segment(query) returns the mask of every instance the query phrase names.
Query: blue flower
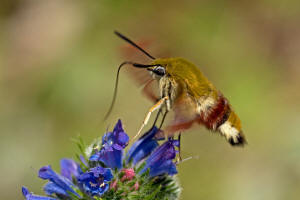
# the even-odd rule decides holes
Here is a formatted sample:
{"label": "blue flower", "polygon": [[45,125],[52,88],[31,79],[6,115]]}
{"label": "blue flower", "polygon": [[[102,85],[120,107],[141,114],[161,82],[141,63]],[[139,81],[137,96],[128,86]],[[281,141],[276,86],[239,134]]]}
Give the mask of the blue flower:
{"label": "blue flower", "polygon": [[152,153],[155,148],[159,145],[156,139],[154,138],[157,132],[159,131],[157,127],[154,126],[154,127],[144,134],[139,140],[132,144],[132,145],[127,154],[127,163],[131,161],[132,160],[134,165]]}
{"label": "blue flower", "polygon": [[106,133],[102,138],[102,143],[103,145],[107,144],[115,146],[118,146],[115,148],[119,149],[121,148],[123,149],[128,145],[129,137],[124,131],[123,129],[121,120],[119,119],[117,123],[114,128],[113,132]]}
{"label": "blue flower", "polygon": [[[128,197],[139,198],[136,196],[139,192],[143,193],[145,188],[145,194],[152,194],[152,191],[156,191],[157,185],[153,185],[150,178],[162,175],[171,176],[177,173],[175,161],[176,155],[176,147],[179,147],[179,141],[171,138],[159,146],[158,140],[162,139],[160,137],[162,132],[158,128],[154,126],[133,144],[125,157],[124,152],[125,147],[128,145],[129,139],[128,135],[124,132],[121,121],[119,119],[112,132],[106,133],[102,138],[101,149],[93,150],[93,154],[89,159],[90,162],[86,162],[84,155],[78,157],[85,166],[81,169],[80,165],[71,159],[62,159],[60,163],[61,167],[61,173],[59,174],[53,171],[50,165],[42,167],[39,171],[39,177],[49,181],[44,187],[44,191],[49,196],[40,196],[30,193],[27,188],[22,187],[23,196],[28,200],[45,200],[74,199],[93,199],[99,197],[106,199],[120,199]],[[162,194],[168,187],[173,191],[177,191],[176,195],[178,196],[179,188],[171,177],[166,177],[171,181],[169,185],[168,184],[160,183]],[[85,156],[90,155],[88,150]],[[80,146],[81,153],[84,148]],[[111,174],[114,169],[115,175]],[[149,175],[144,173],[149,171]],[[99,144],[98,140],[95,144]],[[139,191],[142,187],[144,189]],[[156,179],[153,181],[156,183]]]}
{"label": "blue flower", "polygon": [[60,161],[61,169],[61,175],[67,178],[71,181],[72,181],[72,176],[77,177],[82,173],[82,171],[78,163],[77,163],[71,159],[63,159]]}
{"label": "blue flower", "polygon": [[45,185],[44,190],[47,195],[50,195],[54,193],[57,194],[67,196],[69,196],[68,192],[70,192],[78,196],[79,196],[74,190],[72,187],[74,187],[73,183],[70,180],[63,176],[58,174],[51,169],[51,166],[43,166],[39,171],[39,177],[43,179],[51,181],[49,183]]}
{"label": "blue flower", "polygon": [[121,120],[119,120],[114,128],[113,132],[106,133],[102,138],[102,147],[99,152],[96,153],[89,158],[90,161],[100,161],[106,165],[108,167],[113,169],[115,168],[122,169],[123,149],[128,145],[129,137],[123,130]]}
{"label": "blue flower", "polygon": [[56,198],[41,196],[35,195],[29,192],[29,191],[26,187],[22,187],[22,191],[23,195],[26,199],[27,200],[57,200]]}
{"label": "blue flower", "polygon": [[164,174],[173,175],[177,173],[176,166],[173,160],[176,156],[177,151],[175,150],[175,146],[179,147],[179,142],[180,141],[169,138],[169,140],[164,143],[160,146],[150,155],[146,161],[146,164],[142,172],[144,172],[148,169],[150,169],[150,176],[152,177]]}
{"label": "blue flower", "polygon": [[82,174],[78,177],[78,181],[80,185],[83,189],[85,191],[92,196],[97,195],[101,196],[103,194],[109,189],[109,185],[108,182],[112,180],[113,176],[111,170],[108,168],[103,168],[99,166],[98,167],[92,168],[87,172],[83,174]]}
{"label": "blue flower", "polygon": [[66,190],[58,186],[54,183],[53,182],[49,182],[43,187],[45,188],[43,188],[46,194],[49,195],[56,194],[58,195],[69,196],[69,195]]}

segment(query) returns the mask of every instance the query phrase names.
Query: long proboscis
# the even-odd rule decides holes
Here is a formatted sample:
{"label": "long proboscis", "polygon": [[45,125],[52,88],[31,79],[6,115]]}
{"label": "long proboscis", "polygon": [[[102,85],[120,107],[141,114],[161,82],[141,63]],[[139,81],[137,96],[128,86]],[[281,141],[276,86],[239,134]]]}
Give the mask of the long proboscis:
{"label": "long proboscis", "polygon": [[105,121],[109,116],[111,113],[115,103],[117,95],[119,79],[119,74],[122,67],[127,64],[130,65],[131,65],[137,68],[147,68],[152,66],[156,66],[154,65],[145,65],[132,62],[128,61],[124,61],[126,62],[121,63],[119,67],[118,68],[116,79],[114,91],[112,102],[108,111],[104,118]]}

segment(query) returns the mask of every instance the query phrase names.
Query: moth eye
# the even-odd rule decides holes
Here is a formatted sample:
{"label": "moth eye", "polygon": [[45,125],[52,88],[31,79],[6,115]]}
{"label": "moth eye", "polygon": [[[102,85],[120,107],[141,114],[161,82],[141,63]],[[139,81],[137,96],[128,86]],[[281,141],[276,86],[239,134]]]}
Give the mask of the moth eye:
{"label": "moth eye", "polygon": [[153,71],[154,73],[160,76],[164,76],[165,74],[165,68],[161,66],[157,66]]}

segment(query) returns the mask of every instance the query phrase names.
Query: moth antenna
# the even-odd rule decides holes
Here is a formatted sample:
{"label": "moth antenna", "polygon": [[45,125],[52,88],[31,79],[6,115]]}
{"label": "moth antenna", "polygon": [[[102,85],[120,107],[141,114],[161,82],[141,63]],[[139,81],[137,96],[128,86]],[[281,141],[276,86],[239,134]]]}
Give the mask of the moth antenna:
{"label": "moth antenna", "polygon": [[131,40],[117,31],[114,31],[115,34],[119,37],[127,42],[138,49],[150,58],[154,60],[156,59],[147,52]]}
{"label": "moth antenna", "polygon": [[114,91],[112,102],[108,111],[104,118],[104,121],[108,118],[112,110],[115,103],[115,102],[117,95],[118,86],[119,80],[119,74],[121,69],[124,65],[129,64],[137,68],[147,68],[155,65],[145,65],[132,62],[128,61],[124,61],[126,62],[121,63],[119,67],[118,68],[116,79]]}

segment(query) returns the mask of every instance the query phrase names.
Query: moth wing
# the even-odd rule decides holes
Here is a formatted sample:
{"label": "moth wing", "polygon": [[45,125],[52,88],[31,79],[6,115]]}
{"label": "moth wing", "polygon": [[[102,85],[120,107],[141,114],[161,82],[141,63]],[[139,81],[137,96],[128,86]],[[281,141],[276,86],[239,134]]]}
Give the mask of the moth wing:
{"label": "moth wing", "polygon": [[158,86],[157,81],[153,79],[148,71],[144,69],[131,68],[127,68],[126,71],[134,82],[136,83],[138,87],[142,87],[142,94],[144,95],[150,100],[154,102],[155,102],[159,99],[158,90]]}
{"label": "moth wing", "polygon": [[178,97],[174,103],[173,108],[174,114],[175,114],[174,118],[167,126],[165,130],[166,133],[170,135],[178,131],[182,131],[188,129],[192,126],[194,122],[196,122],[199,116],[198,117],[197,110],[197,104],[193,97],[191,97],[188,93],[184,93],[179,97]]}
{"label": "moth wing", "polygon": [[[159,95],[158,94],[158,86],[148,71],[144,69],[135,68],[131,67],[126,67],[128,68],[125,68],[126,73],[130,76],[131,80],[135,80],[134,81],[138,87],[142,87],[142,93],[150,100],[154,102],[158,100]],[[125,45],[120,48],[120,52],[122,56],[125,60],[130,60],[139,63],[148,63],[149,61],[145,56],[138,53],[137,54],[136,48],[131,46],[132,45]],[[136,43],[138,44],[138,45],[145,49],[146,49],[153,45],[151,40],[142,40]]]}

